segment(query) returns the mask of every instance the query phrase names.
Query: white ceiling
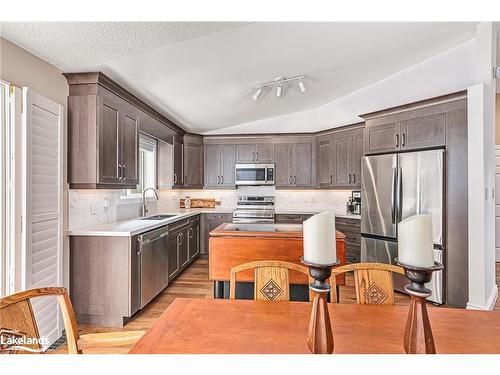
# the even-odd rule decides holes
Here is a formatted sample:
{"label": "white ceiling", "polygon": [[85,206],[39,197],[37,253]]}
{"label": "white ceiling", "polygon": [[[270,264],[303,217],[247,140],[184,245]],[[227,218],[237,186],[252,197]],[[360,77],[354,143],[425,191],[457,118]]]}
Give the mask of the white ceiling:
{"label": "white ceiling", "polygon": [[[80,71],[101,70],[163,113],[167,113],[190,131],[202,133],[226,133],[228,128],[241,133],[247,132],[242,124],[282,118],[291,114],[305,112],[342,99],[361,89],[473,38],[476,23],[249,23],[167,23],[41,23],[3,24],[2,33],[6,38],[66,71]],[[274,92],[265,93],[257,103],[252,98],[256,85],[279,76],[291,76],[305,73],[306,93],[301,93],[296,86],[286,88],[284,97],[277,98]],[[321,129],[324,125],[311,120],[293,131],[313,131]],[[277,121],[271,121],[272,127],[255,129],[261,132],[278,132],[287,127]],[[344,113],[342,123],[347,118],[355,118],[360,113]],[[333,117],[329,123],[332,126],[343,125]]]}

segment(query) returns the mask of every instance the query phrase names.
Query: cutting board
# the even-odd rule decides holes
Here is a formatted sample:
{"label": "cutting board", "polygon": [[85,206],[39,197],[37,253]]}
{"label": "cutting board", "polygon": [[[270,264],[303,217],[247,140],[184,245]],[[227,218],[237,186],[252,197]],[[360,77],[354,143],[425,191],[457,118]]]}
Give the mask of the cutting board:
{"label": "cutting board", "polygon": [[[217,205],[219,205],[222,203],[219,201],[217,201],[213,198],[191,198],[191,208],[213,208]],[[185,208],[184,199],[180,199],[180,208]]]}

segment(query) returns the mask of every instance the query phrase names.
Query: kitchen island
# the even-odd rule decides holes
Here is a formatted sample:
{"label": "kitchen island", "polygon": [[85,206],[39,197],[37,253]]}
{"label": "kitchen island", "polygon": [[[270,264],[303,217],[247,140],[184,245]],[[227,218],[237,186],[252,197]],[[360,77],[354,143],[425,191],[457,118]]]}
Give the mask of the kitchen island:
{"label": "kitchen island", "polygon": [[[247,224],[225,223],[210,232],[209,249],[209,279],[214,282],[214,298],[228,298],[230,273],[232,267],[245,263],[260,260],[277,260],[300,264],[300,258],[303,254],[303,241],[302,224]],[[308,298],[308,292],[307,288],[308,280],[306,276],[295,271],[290,271],[290,294],[292,300],[303,300]],[[236,288],[236,298],[253,298],[253,289],[254,273],[250,270],[238,273],[238,282]],[[341,264],[345,264],[345,235],[336,230],[336,238],[337,256]],[[344,279],[339,277],[336,285],[344,285]]]}

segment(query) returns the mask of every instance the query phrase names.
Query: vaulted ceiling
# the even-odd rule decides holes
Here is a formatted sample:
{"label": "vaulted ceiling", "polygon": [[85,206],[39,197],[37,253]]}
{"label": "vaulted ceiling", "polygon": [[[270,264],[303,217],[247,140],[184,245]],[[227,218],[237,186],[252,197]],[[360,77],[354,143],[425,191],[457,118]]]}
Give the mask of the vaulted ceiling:
{"label": "vaulted ceiling", "polygon": [[[189,131],[203,133],[247,132],[251,128],[253,132],[315,131],[325,127],[324,122],[315,122],[313,116],[302,122],[299,129],[288,129],[285,123],[276,120],[291,115],[304,113],[343,99],[362,89],[474,38],[476,23],[300,23],[261,22],[255,23],[206,23],[194,22],[172,23],[5,23],[1,24],[1,35],[64,71],[102,71],[157,109],[175,120]],[[279,99],[272,90],[265,91],[258,101],[251,99],[256,86],[279,76],[290,76],[305,74],[306,93],[301,93],[296,85],[285,87],[285,94]],[[338,126],[358,116],[346,105],[344,114],[329,120],[329,126]],[[243,124],[261,123],[265,125],[246,129]],[[266,119],[274,119],[267,126]],[[421,87],[422,96],[426,89]]]}

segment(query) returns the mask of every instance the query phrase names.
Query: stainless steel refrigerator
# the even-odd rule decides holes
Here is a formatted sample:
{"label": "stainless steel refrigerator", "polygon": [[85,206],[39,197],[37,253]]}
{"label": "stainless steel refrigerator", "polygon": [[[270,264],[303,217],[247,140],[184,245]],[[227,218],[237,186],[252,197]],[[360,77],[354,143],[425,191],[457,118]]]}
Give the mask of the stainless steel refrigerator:
{"label": "stainless steel refrigerator", "polygon": [[[397,225],[400,221],[410,216],[423,213],[432,215],[435,260],[442,262],[445,246],[443,233],[444,223],[444,149],[418,152],[370,156],[362,157],[361,258],[361,262],[376,262],[393,264],[398,252],[398,241]],[[443,276],[442,271],[433,273],[433,279],[427,285],[433,292],[429,300],[439,304],[443,303]],[[394,274],[394,286],[396,290],[403,291],[403,286],[409,282],[404,276]]]}

